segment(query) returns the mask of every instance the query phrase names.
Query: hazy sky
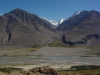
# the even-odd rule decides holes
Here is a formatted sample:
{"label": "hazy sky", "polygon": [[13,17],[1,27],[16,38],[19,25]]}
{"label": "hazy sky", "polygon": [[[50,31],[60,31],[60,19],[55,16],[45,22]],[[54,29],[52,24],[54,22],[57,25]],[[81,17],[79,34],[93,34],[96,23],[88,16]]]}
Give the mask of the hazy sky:
{"label": "hazy sky", "polygon": [[58,20],[61,18],[66,18],[70,16],[74,13],[78,11],[87,10],[95,10],[100,11],[100,0],[0,0],[0,14],[3,14],[8,12],[16,8],[20,8],[30,12],[38,15],[41,16],[45,17],[49,19]]}

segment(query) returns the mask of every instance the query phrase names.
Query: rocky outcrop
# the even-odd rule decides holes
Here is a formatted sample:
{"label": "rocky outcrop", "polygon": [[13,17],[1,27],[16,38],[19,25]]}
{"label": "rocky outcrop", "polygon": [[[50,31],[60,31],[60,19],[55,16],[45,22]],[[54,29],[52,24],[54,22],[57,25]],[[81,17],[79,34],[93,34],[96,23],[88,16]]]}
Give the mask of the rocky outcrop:
{"label": "rocky outcrop", "polygon": [[43,66],[45,67],[38,67],[30,70],[29,73],[32,72],[33,73],[37,73],[37,72],[41,74],[48,75],[58,75],[56,70],[48,66]]}
{"label": "rocky outcrop", "polygon": [[0,72],[0,75],[58,75],[57,71],[54,69],[50,67],[46,66],[42,67],[37,67],[32,69],[28,71],[20,70],[19,71],[13,70],[14,71],[10,70],[10,72],[4,71],[3,69],[3,72]]}

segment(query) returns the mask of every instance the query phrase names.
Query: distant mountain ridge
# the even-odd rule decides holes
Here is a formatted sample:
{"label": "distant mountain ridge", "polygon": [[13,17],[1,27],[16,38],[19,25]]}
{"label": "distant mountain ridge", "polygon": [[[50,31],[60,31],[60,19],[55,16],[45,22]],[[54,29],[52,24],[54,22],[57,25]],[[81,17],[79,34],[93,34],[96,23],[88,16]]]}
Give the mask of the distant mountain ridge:
{"label": "distant mountain ridge", "polygon": [[[28,12],[21,9],[15,9],[10,12],[3,15],[0,15],[0,45],[17,46],[26,46],[43,45],[49,45],[47,44],[56,40],[60,40],[64,43],[70,45],[82,45],[91,46],[95,45],[100,46],[100,16],[100,12],[92,10],[90,11],[86,11],[78,12],[71,16],[70,18],[66,19],[62,19],[58,22],[52,21],[50,23],[50,20],[43,18],[42,18],[35,14],[32,14]],[[55,27],[54,28],[54,23],[56,23],[57,26]]]}

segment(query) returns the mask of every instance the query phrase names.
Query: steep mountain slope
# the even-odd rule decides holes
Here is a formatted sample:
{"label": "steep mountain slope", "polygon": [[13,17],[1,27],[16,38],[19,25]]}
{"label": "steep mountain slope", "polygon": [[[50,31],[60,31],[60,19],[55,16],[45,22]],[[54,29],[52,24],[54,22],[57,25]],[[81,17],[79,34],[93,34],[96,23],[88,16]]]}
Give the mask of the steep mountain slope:
{"label": "steep mountain slope", "polygon": [[[67,44],[68,42],[72,44],[73,45],[80,44],[80,42],[84,42],[86,43],[81,43],[83,46],[83,44],[86,45],[95,45],[93,44],[98,43],[99,47],[100,45],[100,36],[99,38],[95,38],[96,36],[94,35],[98,35],[99,37],[100,33],[100,12],[99,12],[93,10],[89,11],[85,11],[81,12],[78,14],[71,17],[67,20],[63,22],[63,23],[59,25],[57,29],[64,32],[63,40],[66,41]],[[91,39],[82,40],[84,39],[88,37],[86,36],[90,36],[93,35],[95,36],[91,37]]]}
{"label": "steep mountain slope", "polygon": [[[0,33],[2,33],[0,40],[6,42],[4,43],[1,42],[1,44],[11,45],[18,46],[27,46],[40,45],[44,45],[48,43],[50,41],[51,41],[55,33],[54,32],[53,28],[51,28],[51,25],[41,19],[36,15],[35,14],[31,14],[23,10],[19,9],[16,9],[10,12],[5,14],[4,16],[0,17],[0,22],[1,20],[0,25],[1,26],[0,29],[1,27],[0,31],[1,29]],[[7,38],[8,39],[4,40],[2,40],[2,38],[4,35],[4,38],[3,39],[5,39],[7,35]],[[2,19],[3,17],[4,19],[4,20]]]}
{"label": "steep mountain slope", "polygon": [[0,16],[0,45],[5,44],[8,39],[8,35],[5,30],[4,24],[5,24],[4,20],[5,20],[3,16]]}

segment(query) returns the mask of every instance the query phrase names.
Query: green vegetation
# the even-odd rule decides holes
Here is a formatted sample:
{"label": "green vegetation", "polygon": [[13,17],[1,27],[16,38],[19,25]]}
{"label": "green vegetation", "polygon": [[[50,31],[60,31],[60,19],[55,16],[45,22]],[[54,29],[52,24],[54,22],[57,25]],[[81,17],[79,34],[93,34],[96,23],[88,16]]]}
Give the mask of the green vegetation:
{"label": "green vegetation", "polygon": [[21,71],[23,69],[19,68],[8,67],[6,68],[0,68],[0,72],[9,73],[15,71]]}
{"label": "green vegetation", "polygon": [[62,70],[57,72],[59,73],[57,74],[62,75],[100,75],[100,70],[78,70],[72,71]]}
{"label": "green vegetation", "polygon": [[11,49],[11,47],[6,50],[5,49],[5,48],[1,50],[5,50],[5,52],[1,54],[0,53],[0,57],[21,57],[32,56],[31,52],[37,51],[38,50],[44,46],[36,45],[31,47],[25,47],[27,48],[23,47],[25,48],[19,47],[12,47]]}
{"label": "green vegetation", "polygon": [[82,66],[73,66],[69,69],[65,70],[60,70],[56,71],[60,74],[58,75],[100,75],[100,66],[92,65],[84,65]]}
{"label": "green vegetation", "polygon": [[34,46],[29,48],[25,48],[25,50],[28,50],[30,52],[36,51],[44,46],[38,45],[34,45]]}
{"label": "green vegetation", "polygon": [[92,65],[85,65],[81,66],[72,66],[71,69],[74,70],[91,70],[100,69],[100,66]]}
{"label": "green vegetation", "polygon": [[92,49],[100,48],[100,46],[87,46],[87,48]]}
{"label": "green vegetation", "polygon": [[[59,40],[51,42],[48,44],[48,46],[53,47],[60,47],[73,48],[87,48],[92,50],[95,49],[100,49],[100,46],[84,46],[80,45],[82,46],[77,45],[73,46],[66,44]],[[99,53],[98,55],[100,55]]]}
{"label": "green vegetation", "polygon": [[55,42],[50,42],[48,45],[48,46],[53,47],[71,47],[69,46],[66,44],[65,44],[61,41],[53,41]]}
{"label": "green vegetation", "polygon": [[73,48],[84,48],[86,46],[73,46],[66,44],[61,41],[57,40],[58,41],[50,42],[48,45],[48,46],[53,47],[60,47]]}
{"label": "green vegetation", "polygon": [[30,52],[35,51],[41,48],[42,47],[44,46],[41,45],[35,45],[31,47],[22,48],[18,48],[14,47],[9,48],[9,50],[25,50]]}
{"label": "green vegetation", "polygon": [[72,66],[70,69],[66,70],[59,70],[61,71],[58,70],[59,75],[100,75],[100,66],[92,65],[84,65],[82,66]]}
{"label": "green vegetation", "polygon": [[30,56],[30,54],[26,53],[15,53],[15,51],[12,55],[12,53],[0,55],[0,57],[23,57]]}

